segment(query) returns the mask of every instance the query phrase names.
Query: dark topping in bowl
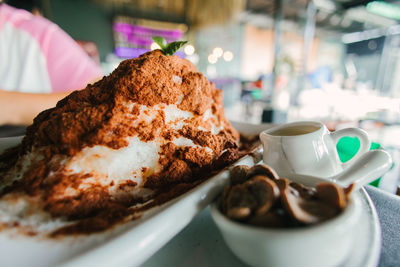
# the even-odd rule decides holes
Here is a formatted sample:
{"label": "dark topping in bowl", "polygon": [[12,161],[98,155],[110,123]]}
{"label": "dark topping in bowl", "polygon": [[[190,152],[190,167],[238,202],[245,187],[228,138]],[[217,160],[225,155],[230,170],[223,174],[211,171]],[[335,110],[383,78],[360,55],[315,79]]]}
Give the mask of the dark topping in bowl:
{"label": "dark topping in bowl", "polygon": [[275,171],[266,165],[260,164],[251,168],[247,166],[236,166],[231,171],[231,185],[226,187],[222,194],[221,203],[221,210],[228,217],[235,220],[258,226],[282,228],[313,224],[325,221],[338,215],[346,206],[348,201],[348,197],[352,188],[352,184],[347,188],[342,188],[335,184],[327,182],[320,183],[314,188],[308,187],[285,178],[279,178]]}
{"label": "dark topping in bowl", "polygon": [[250,167],[245,165],[241,165],[232,169],[230,173],[230,180],[232,185],[244,183],[246,180],[250,172]]}

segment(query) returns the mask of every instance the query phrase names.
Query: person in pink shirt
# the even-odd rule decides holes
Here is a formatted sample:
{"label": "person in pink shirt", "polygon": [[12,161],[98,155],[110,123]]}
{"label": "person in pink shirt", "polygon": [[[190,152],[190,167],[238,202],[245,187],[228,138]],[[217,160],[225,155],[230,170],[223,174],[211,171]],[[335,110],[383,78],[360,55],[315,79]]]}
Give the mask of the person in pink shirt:
{"label": "person in pink shirt", "polygon": [[87,84],[95,81],[102,77],[102,72],[100,68],[81,48],[73,39],[55,24],[44,18],[33,14],[25,10],[12,7],[0,1],[0,125],[8,124],[25,125],[32,123],[33,118],[43,110],[55,106],[56,102],[74,90],[85,88]]}

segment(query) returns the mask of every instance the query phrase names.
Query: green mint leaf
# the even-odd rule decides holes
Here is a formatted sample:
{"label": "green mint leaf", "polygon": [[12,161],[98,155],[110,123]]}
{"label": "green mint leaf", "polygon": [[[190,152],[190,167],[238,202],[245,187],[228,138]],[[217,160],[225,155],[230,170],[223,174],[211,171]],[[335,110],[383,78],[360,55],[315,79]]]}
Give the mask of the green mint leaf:
{"label": "green mint leaf", "polygon": [[158,36],[154,36],[156,37],[152,37],[152,40],[160,46],[162,50],[164,50],[167,44],[166,40],[165,39],[165,38]]}
{"label": "green mint leaf", "polygon": [[175,41],[177,42],[172,42],[167,44],[165,48],[163,48],[163,51],[165,55],[172,55],[184,45],[188,42],[186,41]]}

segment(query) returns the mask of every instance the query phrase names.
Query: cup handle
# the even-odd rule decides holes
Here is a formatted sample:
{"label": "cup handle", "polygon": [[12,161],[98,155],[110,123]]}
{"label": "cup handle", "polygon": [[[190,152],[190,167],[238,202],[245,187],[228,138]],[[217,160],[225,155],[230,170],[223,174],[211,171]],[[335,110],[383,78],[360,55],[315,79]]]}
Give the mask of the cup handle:
{"label": "cup handle", "polygon": [[346,128],[337,131],[331,132],[331,134],[330,135],[336,145],[340,139],[341,138],[345,136],[357,137],[360,141],[360,147],[357,153],[348,161],[342,164],[343,167],[346,168],[353,163],[365,153],[369,151],[371,144],[370,138],[369,137],[366,131],[363,130],[358,128]]}

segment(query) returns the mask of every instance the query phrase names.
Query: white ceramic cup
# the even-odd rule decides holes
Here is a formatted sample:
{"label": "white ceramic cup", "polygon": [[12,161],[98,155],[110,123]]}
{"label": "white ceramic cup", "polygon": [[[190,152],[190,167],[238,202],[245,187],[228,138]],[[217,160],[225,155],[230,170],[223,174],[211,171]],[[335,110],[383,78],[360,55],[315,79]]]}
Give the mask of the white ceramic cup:
{"label": "white ceramic cup", "polygon": [[[271,128],[260,133],[260,139],[263,145],[263,162],[275,169],[279,176],[288,173],[296,173],[306,175],[314,175],[327,178],[335,175],[341,172],[348,166],[355,162],[360,156],[369,151],[371,143],[367,133],[363,130],[358,128],[348,128],[330,132],[324,124],[314,121],[302,121],[300,122],[288,123]],[[360,142],[360,149],[352,159],[345,163],[341,163],[336,147],[338,140],[345,136],[350,136],[359,138]]]}

